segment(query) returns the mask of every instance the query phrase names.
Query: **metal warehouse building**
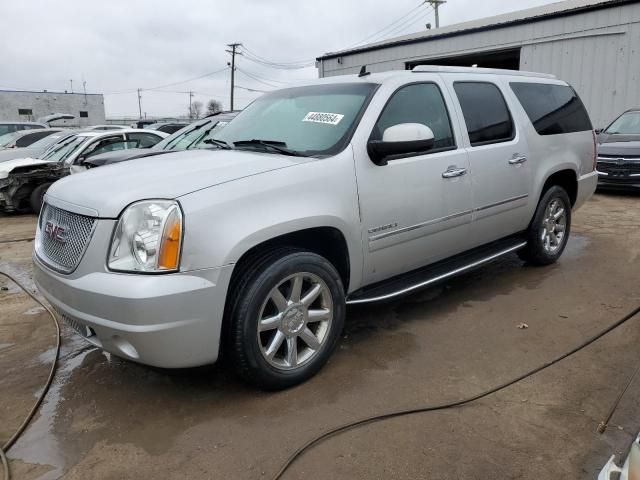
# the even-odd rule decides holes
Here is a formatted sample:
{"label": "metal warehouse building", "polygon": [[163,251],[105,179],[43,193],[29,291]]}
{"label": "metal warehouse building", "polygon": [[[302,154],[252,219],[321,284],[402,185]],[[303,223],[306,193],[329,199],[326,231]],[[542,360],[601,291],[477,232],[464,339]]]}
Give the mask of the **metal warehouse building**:
{"label": "metal warehouse building", "polygon": [[39,118],[54,113],[66,113],[75,115],[76,119],[53,122],[53,125],[63,125],[77,127],[106,123],[103,94],[84,94],[84,93],[17,91],[0,90],[0,121],[35,121]]}
{"label": "metal warehouse building", "polygon": [[631,107],[640,106],[640,2],[625,0],[568,0],[535,8],[453,25],[395,38],[342,51],[329,53],[316,59],[320,77],[357,73],[363,64],[372,72],[410,68],[422,64],[469,66],[516,69],[550,73],[570,83],[580,94],[596,127],[604,126],[621,112]]}

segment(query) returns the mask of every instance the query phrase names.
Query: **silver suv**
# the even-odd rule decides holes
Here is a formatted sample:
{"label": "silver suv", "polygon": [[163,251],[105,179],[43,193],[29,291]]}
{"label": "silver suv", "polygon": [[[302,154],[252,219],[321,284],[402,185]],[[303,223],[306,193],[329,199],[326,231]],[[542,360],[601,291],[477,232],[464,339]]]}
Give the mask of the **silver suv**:
{"label": "silver suv", "polygon": [[256,100],[212,139],[210,149],[175,153],[109,166],[59,180],[49,190],[39,219],[34,258],[36,284],[62,317],[90,342],[118,356],[158,367],[187,367],[215,362],[223,351],[244,378],[264,389],[284,388],[308,379],[325,364],[338,342],[345,318],[346,305],[389,300],[516,251],[531,264],[546,265],[558,260],[568,240],[572,212],[591,196],[596,186],[594,134],[587,113],[573,88],[551,76],[524,72],[442,67],[417,67],[412,71],[332,77],[269,93]]}

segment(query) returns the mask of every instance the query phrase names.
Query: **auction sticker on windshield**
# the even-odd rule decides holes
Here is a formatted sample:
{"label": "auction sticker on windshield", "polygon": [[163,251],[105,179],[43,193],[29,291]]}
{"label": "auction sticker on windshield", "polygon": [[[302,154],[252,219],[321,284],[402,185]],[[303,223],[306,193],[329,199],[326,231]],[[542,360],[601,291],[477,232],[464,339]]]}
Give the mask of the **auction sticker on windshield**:
{"label": "auction sticker on windshield", "polygon": [[336,125],[343,119],[344,115],[340,114],[333,113],[315,112],[309,112],[303,119],[302,121],[307,122],[322,123],[327,124]]}

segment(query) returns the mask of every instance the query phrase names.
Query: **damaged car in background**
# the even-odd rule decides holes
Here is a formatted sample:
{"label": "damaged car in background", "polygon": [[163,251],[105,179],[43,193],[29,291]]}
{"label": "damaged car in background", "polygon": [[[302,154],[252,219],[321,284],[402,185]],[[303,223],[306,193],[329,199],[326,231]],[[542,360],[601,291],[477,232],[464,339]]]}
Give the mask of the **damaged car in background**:
{"label": "damaged car in background", "polygon": [[39,158],[23,158],[10,160],[0,163],[0,210],[9,213],[39,212],[44,195],[52,183],[68,174],[82,172],[88,168],[84,163],[87,159],[104,152],[134,148],[147,148],[151,147],[166,137],[166,132],[130,130],[80,132],[57,143]]}
{"label": "damaged car in background", "polygon": [[217,148],[215,143],[210,140],[240,112],[238,111],[228,111],[214,114],[188,125],[174,133],[152,147],[147,149],[142,148],[114,151],[93,156],[84,163],[89,168],[141,158],[159,155],[166,153],[187,150],[209,148]]}

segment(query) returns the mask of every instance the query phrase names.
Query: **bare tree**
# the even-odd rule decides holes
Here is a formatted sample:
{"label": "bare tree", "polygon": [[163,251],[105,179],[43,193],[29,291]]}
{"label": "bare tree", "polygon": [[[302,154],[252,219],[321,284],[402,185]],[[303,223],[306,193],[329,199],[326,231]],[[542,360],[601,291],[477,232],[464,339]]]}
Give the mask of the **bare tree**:
{"label": "bare tree", "polygon": [[222,104],[219,100],[212,99],[207,102],[207,114],[210,115],[220,112],[223,109]]}
{"label": "bare tree", "polygon": [[203,107],[203,103],[199,101],[195,101],[191,103],[189,111],[189,118],[193,119],[197,119],[201,117]]}

